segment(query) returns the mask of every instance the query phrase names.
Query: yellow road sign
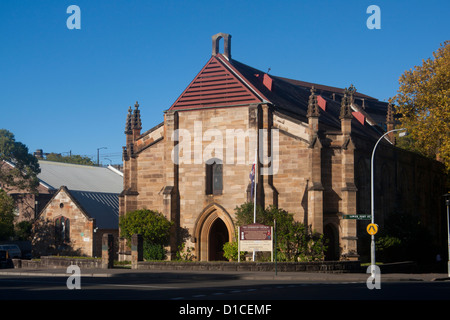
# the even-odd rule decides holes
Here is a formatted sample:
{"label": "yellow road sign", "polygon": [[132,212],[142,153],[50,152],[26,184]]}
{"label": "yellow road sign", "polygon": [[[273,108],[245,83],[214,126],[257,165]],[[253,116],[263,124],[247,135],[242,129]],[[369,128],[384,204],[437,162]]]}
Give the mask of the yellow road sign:
{"label": "yellow road sign", "polygon": [[370,236],[371,235],[375,235],[378,231],[378,226],[379,225],[375,224],[372,223],[368,225],[366,229]]}

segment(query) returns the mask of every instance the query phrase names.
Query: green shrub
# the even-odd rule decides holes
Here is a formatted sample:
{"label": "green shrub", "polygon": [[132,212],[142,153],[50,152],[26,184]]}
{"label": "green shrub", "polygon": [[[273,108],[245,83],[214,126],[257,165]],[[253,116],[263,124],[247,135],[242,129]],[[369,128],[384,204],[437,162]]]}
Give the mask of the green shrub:
{"label": "green shrub", "polygon": [[[238,242],[234,241],[232,242],[228,242],[224,244],[223,248],[224,252],[223,256],[227,259],[231,261],[238,261]],[[245,257],[244,252],[241,251],[241,261],[243,261]]]}
{"label": "green shrub", "polygon": [[165,260],[167,251],[162,244],[154,244],[147,241],[145,241],[143,245],[143,258],[148,261],[151,260]]}
{"label": "green shrub", "polygon": [[186,247],[186,245],[184,242],[180,245],[179,246],[176,255],[177,260],[184,261],[194,261],[196,257],[194,254],[194,248],[190,247]]}
{"label": "green shrub", "polygon": [[163,214],[157,211],[142,209],[129,212],[124,216],[120,217],[119,224],[121,231],[121,236],[126,238],[129,243],[133,234],[142,234],[144,245],[144,260],[164,260],[166,255],[166,251],[164,247],[169,244],[170,234],[170,228],[172,227],[173,223],[167,220]]}

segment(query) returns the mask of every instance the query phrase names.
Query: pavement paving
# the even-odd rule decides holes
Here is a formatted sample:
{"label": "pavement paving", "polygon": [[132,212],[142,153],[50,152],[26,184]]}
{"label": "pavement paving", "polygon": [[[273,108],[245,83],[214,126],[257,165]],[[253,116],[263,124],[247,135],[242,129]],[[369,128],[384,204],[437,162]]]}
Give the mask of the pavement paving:
{"label": "pavement paving", "polygon": [[[310,272],[280,272],[250,271],[195,271],[173,270],[139,270],[123,268],[101,269],[86,269],[80,268],[81,277],[126,277],[141,278],[193,279],[226,279],[263,280],[292,281],[339,282],[366,282],[369,276],[367,273],[332,273]],[[450,281],[450,277],[445,273],[380,273],[381,281]],[[24,276],[67,277],[73,273],[66,269],[14,269],[0,269],[0,276]]]}

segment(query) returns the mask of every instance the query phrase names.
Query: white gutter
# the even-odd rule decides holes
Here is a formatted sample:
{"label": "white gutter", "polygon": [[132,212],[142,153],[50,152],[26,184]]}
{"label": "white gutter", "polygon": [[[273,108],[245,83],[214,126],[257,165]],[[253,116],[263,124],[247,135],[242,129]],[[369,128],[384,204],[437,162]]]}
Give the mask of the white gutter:
{"label": "white gutter", "polygon": [[110,165],[109,164],[107,168],[117,174],[123,177],[123,173],[121,171]]}

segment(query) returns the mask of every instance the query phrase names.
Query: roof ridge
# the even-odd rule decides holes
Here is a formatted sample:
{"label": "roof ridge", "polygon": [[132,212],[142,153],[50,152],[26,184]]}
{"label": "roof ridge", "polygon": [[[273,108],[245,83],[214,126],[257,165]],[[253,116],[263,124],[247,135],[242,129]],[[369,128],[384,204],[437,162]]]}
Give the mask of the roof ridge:
{"label": "roof ridge", "polygon": [[80,164],[65,162],[54,161],[42,159],[39,159],[38,162],[41,163],[47,163],[64,166],[76,166],[92,168],[103,168],[105,167],[96,166],[92,165]]}
{"label": "roof ridge", "polygon": [[[317,91],[317,89],[321,90],[328,91],[342,95],[345,89],[346,88],[342,88],[326,85],[300,80],[285,77],[275,76],[271,76],[280,80],[285,81],[292,84],[297,86],[306,87],[310,88],[314,86]],[[359,92],[355,92],[355,96],[357,96],[361,98],[373,99],[378,101],[378,99]]]}

